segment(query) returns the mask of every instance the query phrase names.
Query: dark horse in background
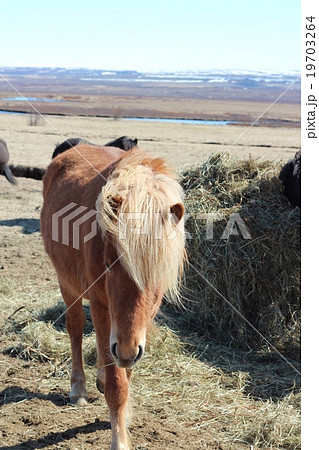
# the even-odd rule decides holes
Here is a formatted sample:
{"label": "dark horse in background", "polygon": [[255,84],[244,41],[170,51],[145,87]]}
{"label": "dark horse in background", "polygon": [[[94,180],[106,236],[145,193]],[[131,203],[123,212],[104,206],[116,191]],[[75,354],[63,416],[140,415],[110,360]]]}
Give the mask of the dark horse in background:
{"label": "dark horse in background", "polygon": [[[85,140],[80,138],[70,138],[65,141],[57,146],[53,152],[52,159],[54,159],[57,155],[62,153],[69,149],[77,146],[82,144],[95,145]],[[127,151],[137,146],[138,140],[135,138],[134,140],[129,138],[126,136],[122,136],[108,143],[104,145],[104,146],[121,148],[119,149]]]}
{"label": "dark horse in background", "polygon": [[283,188],[283,194],[289,201],[292,206],[297,206],[301,207],[301,153],[302,152],[298,151],[293,158],[286,163],[283,167],[280,173],[279,178],[282,182]]}
{"label": "dark horse in background", "polygon": [[9,157],[9,153],[6,142],[2,139],[0,137],[0,171],[1,175],[3,173],[9,182],[16,185],[16,181],[8,165]]}

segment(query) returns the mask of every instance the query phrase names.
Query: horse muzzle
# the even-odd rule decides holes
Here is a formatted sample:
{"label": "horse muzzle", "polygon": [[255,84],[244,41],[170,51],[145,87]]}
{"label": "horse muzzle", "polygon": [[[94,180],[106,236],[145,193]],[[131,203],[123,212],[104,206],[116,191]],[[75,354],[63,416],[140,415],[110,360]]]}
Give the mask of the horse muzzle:
{"label": "horse muzzle", "polygon": [[122,346],[117,343],[113,343],[111,346],[111,355],[114,361],[119,368],[124,368],[128,369],[133,368],[143,355],[144,351],[144,346],[140,344],[134,349],[130,348],[125,348],[122,344]]}

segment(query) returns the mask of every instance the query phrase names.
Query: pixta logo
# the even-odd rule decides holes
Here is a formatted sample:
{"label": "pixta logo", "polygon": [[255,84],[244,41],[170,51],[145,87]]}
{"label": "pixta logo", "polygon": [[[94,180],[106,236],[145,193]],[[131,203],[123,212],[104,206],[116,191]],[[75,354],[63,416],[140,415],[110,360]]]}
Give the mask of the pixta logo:
{"label": "pixta logo", "polygon": [[[52,215],[52,239],[63,244],[79,250],[81,242],[86,243],[92,238],[97,235],[97,229],[96,210],[88,210],[87,207],[72,202]],[[118,224],[119,230],[119,239],[126,239],[127,232],[139,235],[148,235],[151,231],[155,233],[154,238],[159,240],[164,238],[161,227],[151,228],[148,213],[134,212],[132,213],[119,213],[119,220]],[[248,228],[239,213],[233,213],[229,217],[223,232],[220,238],[227,241],[231,236],[239,236],[246,240],[252,239]],[[205,223],[205,238],[208,242],[214,239],[214,222],[223,219],[216,214],[208,213],[200,213],[194,216],[194,219]],[[80,226],[88,220],[90,221],[90,231],[83,238],[80,233]],[[185,214],[185,236],[187,240],[197,238],[187,231],[187,222],[192,216],[189,214]],[[166,239],[174,239],[179,231],[177,226]],[[158,224],[162,224],[161,213],[155,213],[159,216],[157,222]]]}
{"label": "pixta logo", "polygon": [[[90,210],[83,214],[88,208],[84,206],[80,206],[73,202],[72,202],[52,215],[52,240],[56,241],[68,246],[70,245],[74,248],[80,250],[80,234],[79,230],[81,225],[88,220],[91,220],[91,227],[90,231],[83,239],[83,243],[87,242],[97,234],[97,229],[96,210]],[[70,228],[72,235],[70,239]],[[71,212],[65,216],[63,216],[70,211]],[[70,222],[72,222],[72,227],[71,229]],[[59,230],[61,231],[61,235],[59,235]],[[96,218],[92,221],[93,216]]]}

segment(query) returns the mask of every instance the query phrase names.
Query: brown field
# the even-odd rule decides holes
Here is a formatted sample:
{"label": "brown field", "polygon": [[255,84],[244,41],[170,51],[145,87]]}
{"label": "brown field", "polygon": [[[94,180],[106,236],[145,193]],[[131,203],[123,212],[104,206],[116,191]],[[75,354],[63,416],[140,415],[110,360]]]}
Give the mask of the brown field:
{"label": "brown field", "polygon": [[[95,369],[92,365],[92,350],[94,335],[89,319],[85,337],[85,349],[90,403],[85,409],[68,404],[70,365],[68,341],[63,323],[51,328],[48,322],[54,322],[62,311],[61,300],[54,271],[44,251],[39,229],[39,218],[42,202],[42,182],[20,177],[17,186],[12,186],[0,176],[0,329],[4,330],[0,337],[0,432],[2,449],[86,449],[106,448],[110,443],[110,427],[104,399],[95,388]],[[168,327],[176,324],[164,318],[151,336],[149,352],[135,372],[132,385],[133,419],[130,429],[133,449],[255,449],[299,449],[299,392],[293,374],[284,361],[275,361],[246,352],[218,346],[206,336],[190,335],[183,339]],[[35,126],[29,126],[29,115],[0,115],[0,136],[6,140],[11,154],[10,164],[40,167],[46,167],[56,144],[70,137],[82,137],[99,145],[122,135],[138,138],[141,147],[167,159],[178,169],[201,161],[214,152],[230,151],[243,160],[249,157],[286,161],[300,148],[300,131],[298,127],[260,127],[191,125],[143,122],[99,117],[57,116],[48,115]],[[176,107],[173,100],[160,100],[151,109],[144,99],[125,99],[125,105],[132,103],[132,111],[161,110],[176,110],[176,116],[188,117],[197,105],[200,110],[197,116],[205,118],[203,103],[189,101]],[[264,111],[266,103],[220,102],[215,103],[216,111],[220,110],[219,118],[236,117],[245,120],[255,119]],[[299,119],[299,105],[280,104],[267,115],[272,120],[283,119],[297,123]],[[124,112],[117,102],[111,115],[116,116]]]}
{"label": "brown field", "polygon": [[[59,100],[59,103],[32,102],[33,106],[42,114],[59,114],[68,115],[101,116],[111,118],[128,117],[173,118],[211,120],[225,120],[240,121],[250,123],[254,121],[268,108],[272,101],[267,102],[259,99],[252,101],[233,99],[227,99],[169,98],[125,96],[113,97],[115,96],[98,95],[74,96],[70,95],[58,96],[53,95],[55,99]],[[280,101],[264,114],[260,122],[277,126],[281,125],[294,127],[299,126],[300,108],[299,103],[289,103]],[[5,97],[5,93],[0,91],[0,110],[19,111],[31,113],[35,111],[27,103],[1,100],[1,97]],[[39,93],[40,97],[48,98],[44,93]]]}
{"label": "brown field", "polygon": [[40,118],[37,126],[29,126],[30,115],[8,115],[2,114],[0,118],[0,135],[7,141],[11,155],[10,164],[32,165],[45,168],[49,163],[54,149],[57,144],[70,137],[82,137],[101,146],[111,140],[122,135],[138,138],[140,147],[168,159],[176,168],[202,161],[212,153],[230,151],[242,160],[249,157],[287,161],[300,147],[300,128],[275,127],[223,126],[196,125],[155,122],[143,122],[131,120],[89,117],[61,116],[46,116]]}

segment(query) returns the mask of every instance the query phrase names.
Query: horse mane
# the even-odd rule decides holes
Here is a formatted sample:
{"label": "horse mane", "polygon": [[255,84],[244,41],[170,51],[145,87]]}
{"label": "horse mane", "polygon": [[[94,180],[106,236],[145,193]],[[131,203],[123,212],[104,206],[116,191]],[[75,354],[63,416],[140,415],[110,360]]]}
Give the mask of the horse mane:
{"label": "horse mane", "polygon": [[[121,264],[140,289],[159,288],[171,299],[178,298],[180,279],[183,270],[185,238],[183,217],[178,223],[172,216],[170,208],[175,204],[182,203],[182,190],[172,169],[160,158],[153,158],[140,149],[132,149],[121,159],[103,187],[96,203],[97,219],[104,236],[110,235],[113,239],[113,244],[116,248],[118,256],[123,255],[120,259]],[[130,213],[141,213],[142,220],[136,220]],[[137,232],[137,226],[146,226],[141,232]],[[123,239],[123,230],[125,234]]]}

